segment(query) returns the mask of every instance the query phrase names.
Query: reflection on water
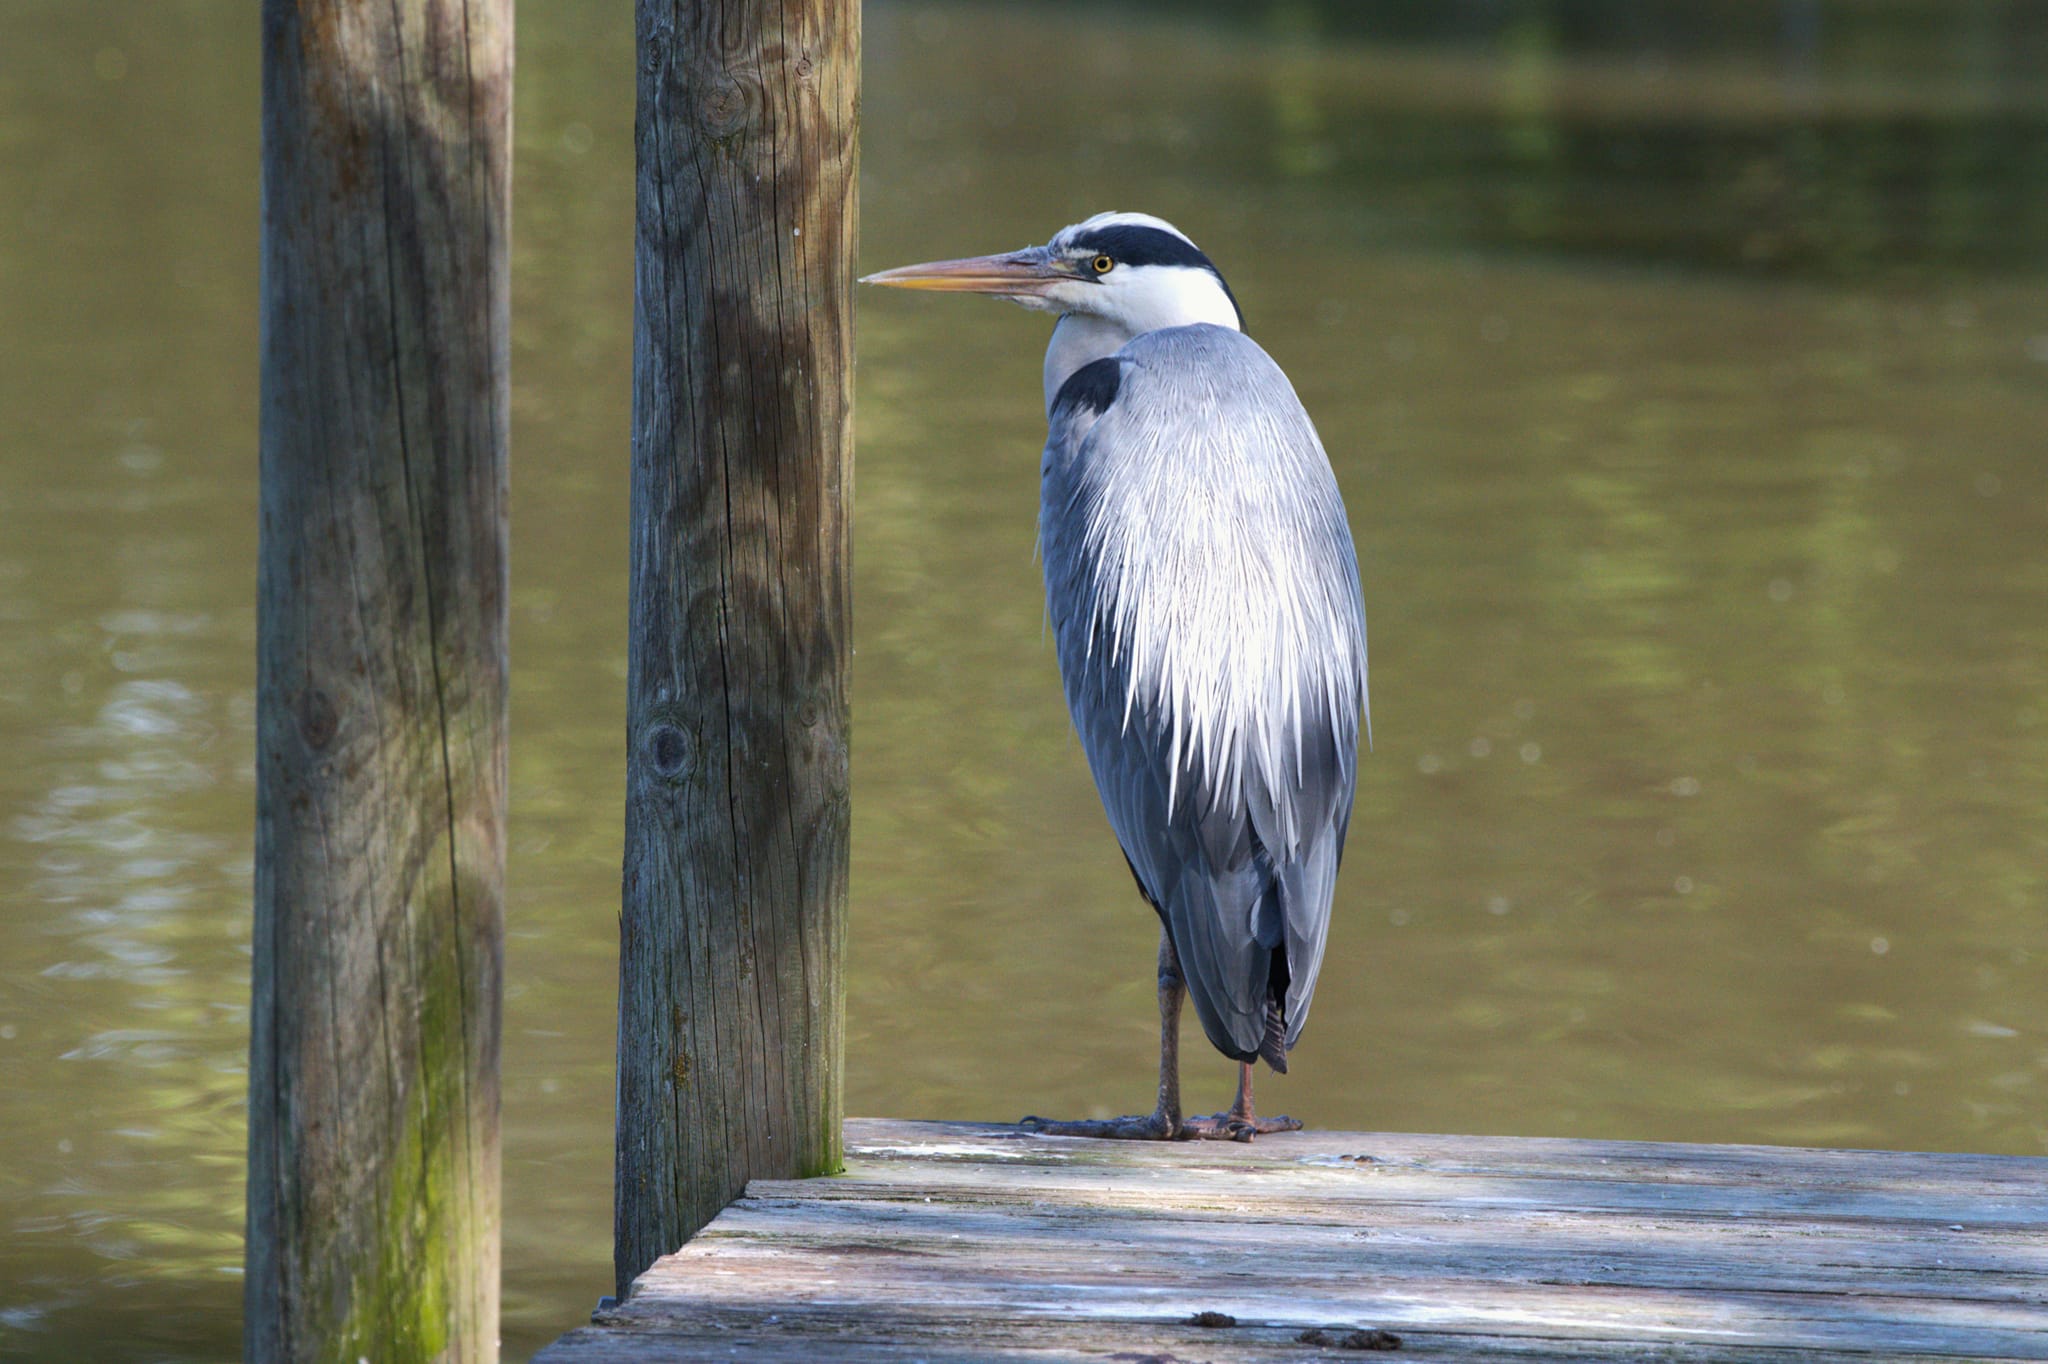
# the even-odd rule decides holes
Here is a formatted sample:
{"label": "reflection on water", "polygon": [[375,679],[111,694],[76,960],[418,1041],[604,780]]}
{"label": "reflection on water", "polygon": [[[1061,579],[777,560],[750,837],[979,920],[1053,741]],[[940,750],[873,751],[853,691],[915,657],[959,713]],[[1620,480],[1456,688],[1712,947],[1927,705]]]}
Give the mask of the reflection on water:
{"label": "reflection on water", "polygon": [[[1366,759],[1325,984],[1293,1073],[1261,1094],[1319,1125],[2043,1152],[2048,1074],[2048,461],[2048,87],[2039,10],[2012,4],[1555,5],[1212,5],[1200,24],[1127,8],[1100,42],[1103,8],[874,4],[868,7],[864,266],[1024,244],[1101,207],[1145,208],[1180,221],[1212,252],[1322,427],[1354,514],[1374,627],[1376,750]],[[9,14],[0,57],[0,904],[0,1355],[215,1359],[236,1349],[251,809],[256,32],[242,6],[137,6],[91,16],[49,4]],[[1064,719],[1032,561],[1042,320],[977,302],[862,299],[850,1109],[946,1118],[1124,1111],[1149,1094],[1152,940]],[[515,279],[515,737],[506,1057],[506,1346],[511,1358],[576,1321],[608,1281],[612,997],[621,763],[631,90],[629,7],[522,12]],[[1229,1067],[1194,1058],[1191,1101],[1222,1103]]]}

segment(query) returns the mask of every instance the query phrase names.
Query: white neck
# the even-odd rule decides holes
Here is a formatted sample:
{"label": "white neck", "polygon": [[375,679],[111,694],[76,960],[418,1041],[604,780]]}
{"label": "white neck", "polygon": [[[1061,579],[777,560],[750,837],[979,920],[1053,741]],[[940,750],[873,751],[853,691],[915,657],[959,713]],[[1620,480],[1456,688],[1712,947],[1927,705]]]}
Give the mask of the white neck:
{"label": "white neck", "polygon": [[1141,266],[1122,268],[1099,284],[1087,284],[1087,311],[1064,311],[1055,328],[1044,362],[1044,396],[1048,414],[1063,383],[1082,366],[1114,354],[1135,337],[1154,330],[1204,323],[1239,330],[1237,309],[1219,279],[1209,271],[1177,267]]}

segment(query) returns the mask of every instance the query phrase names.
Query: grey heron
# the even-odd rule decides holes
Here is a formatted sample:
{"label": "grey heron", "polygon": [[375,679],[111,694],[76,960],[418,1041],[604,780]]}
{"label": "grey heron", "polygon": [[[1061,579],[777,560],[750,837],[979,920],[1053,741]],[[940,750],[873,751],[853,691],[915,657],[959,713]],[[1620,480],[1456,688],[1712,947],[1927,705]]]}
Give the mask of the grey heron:
{"label": "grey heron", "polygon": [[[1308,1014],[1326,942],[1332,896],[1353,801],[1359,731],[1368,721],[1366,629],[1358,566],[1344,506],[1317,432],[1283,371],[1245,332],[1237,302],[1217,269],[1182,231],[1151,215],[1106,212],[1061,230],[1047,245],[996,255],[919,264],[866,276],[867,284],[987,294],[1058,316],[1042,371],[1049,433],[1042,457],[1039,538],[1049,615],[1068,706],[1106,811],[1141,893],[1163,925],[1157,964],[1162,1054],[1157,1103],[1152,1114],[1097,1121],[1024,1120],[1041,1132],[1082,1137],[1238,1139],[1301,1126],[1291,1118],[1259,1118],[1251,1094],[1255,1059],[1282,1073]],[[1184,991],[1212,1045],[1240,1064],[1237,1099],[1228,1113],[1184,1119],[1179,1100],[1178,1029]]]}

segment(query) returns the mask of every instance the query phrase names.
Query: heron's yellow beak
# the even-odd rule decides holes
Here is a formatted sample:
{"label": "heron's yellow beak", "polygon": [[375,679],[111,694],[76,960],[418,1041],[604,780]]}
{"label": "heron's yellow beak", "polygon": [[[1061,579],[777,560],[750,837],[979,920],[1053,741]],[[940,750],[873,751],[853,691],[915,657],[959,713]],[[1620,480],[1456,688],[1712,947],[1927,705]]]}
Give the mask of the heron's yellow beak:
{"label": "heron's yellow beak", "polygon": [[862,283],[923,290],[976,293],[1009,297],[1041,296],[1057,284],[1079,278],[1078,274],[1042,246],[1005,254],[922,263],[879,272],[862,278]]}

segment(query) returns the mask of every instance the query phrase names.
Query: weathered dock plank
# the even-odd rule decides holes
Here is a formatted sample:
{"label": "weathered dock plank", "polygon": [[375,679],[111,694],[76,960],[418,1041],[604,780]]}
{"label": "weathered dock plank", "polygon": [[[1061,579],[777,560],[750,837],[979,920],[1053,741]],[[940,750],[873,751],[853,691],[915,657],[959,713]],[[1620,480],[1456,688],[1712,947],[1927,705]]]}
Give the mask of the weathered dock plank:
{"label": "weathered dock plank", "polygon": [[[1299,1133],[1251,1144],[1138,1145],[1031,1136],[1008,1127],[872,1120],[848,1122],[846,1175],[809,1181],[758,1181],[689,1244],[642,1275],[629,1298],[537,1356],[543,1364],[734,1359],[765,1361],[1296,1361],[1360,1357],[1338,1343],[1353,1329],[1394,1331],[1408,1358],[1603,1361],[2048,1360],[2048,1159],[1398,1134]],[[1235,1327],[1195,1327],[1188,1319],[1205,1310],[1235,1317]],[[1296,1339],[1317,1328],[1327,1344]]]}

